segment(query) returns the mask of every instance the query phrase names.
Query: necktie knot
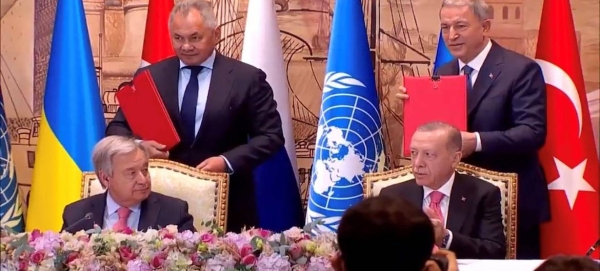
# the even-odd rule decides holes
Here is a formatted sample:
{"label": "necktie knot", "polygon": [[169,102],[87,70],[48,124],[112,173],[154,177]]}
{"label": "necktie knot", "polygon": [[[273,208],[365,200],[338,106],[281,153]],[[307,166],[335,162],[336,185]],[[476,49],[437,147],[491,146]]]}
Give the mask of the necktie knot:
{"label": "necktie knot", "polygon": [[191,77],[197,77],[202,70],[204,68],[201,66],[186,66],[183,68],[190,69],[191,73]]}
{"label": "necktie knot", "polygon": [[439,204],[442,200],[444,196],[444,194],[438,191],[432,191],[430,194],[431,203],[435,204]]}
{"label": "necktie knot", "polygon": [[465,75],[470,76],[471,74],[474,70],[473,68],[467,65],[466,64],[463,68],[463,71]]}
{"label": "necktie knot", "polygon": [[120,207],[117,211],[117,212],[119,219],[127,219],[129,216],[131,212],[132,211],[128,208],[124,207]]}

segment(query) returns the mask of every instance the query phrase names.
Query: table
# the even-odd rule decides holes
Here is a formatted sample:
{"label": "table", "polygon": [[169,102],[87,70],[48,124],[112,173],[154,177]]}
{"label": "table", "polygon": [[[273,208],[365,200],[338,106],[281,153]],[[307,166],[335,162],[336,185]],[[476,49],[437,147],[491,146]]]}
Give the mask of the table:
{"label": "table", "polygon": [[460,271],[522,271],[532,271],[536,269],[544,260],[458,260],[458,267]]}

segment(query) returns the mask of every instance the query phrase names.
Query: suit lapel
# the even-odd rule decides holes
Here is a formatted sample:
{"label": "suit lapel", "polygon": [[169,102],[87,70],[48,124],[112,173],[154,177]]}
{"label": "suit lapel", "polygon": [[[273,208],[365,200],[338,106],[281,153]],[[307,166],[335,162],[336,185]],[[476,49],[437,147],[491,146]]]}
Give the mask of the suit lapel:
{"label": "suit lapel", "polygon": [[[106,206],[106,202],[107,192],[104,193],[104,194],[94,197],[91,203],[91,211],[93,214],[93,221],[91,227],[95,225],[99,225],[102,229],[104,226],[104,215]],[[89,229],[84,229],[87,230]]]}
{"label": "suit lapel", "polygon": [[179,65],[179,59],[176,57],[172,57],[165,62],[166,68],[161,70],[156,70],[152,75],[157,88],[166,109],[174,123],[173,123],[179,133],[181,134],[181,126],[178,99],[178,95]]}
{"label": "suit lapel", "polygon": [[419,207],[424,205],[423,204],[423,200],[424,192],[423,187],[416,184],[416,181],[412,180],[407,193],[406,194],[404,199]]}
{"label": "suit lapel", "polygon": [[[501,65],[503,61],[503,49],[499,45],[492,41],[492,46],[477,76],[472,92],[467,95],[467,99],[468,115],[471,115],[472,113],[477,107],[484,96],[486,95],[495,79],[501,74]],[[458,69],[458,62],[457,64],[457,71]]]}
{"label": "suit lapel", "polygon": [[228,60],[217,51],[215,58],[208,93],[206,105],[203,116],[201,126],[197,134],[196,141],[208,130],[210,130],[210,122],[214,119],[218,119],[213,116],[223,109],[232,91],[232,87],[235,80],[232,73],[232,69],[231,65],[228,65]]}
{"label": "suit lapel", "polygon": [[461,228],[469,211],[470,198],[469,197],[471,189],[462,181],[463,175],[456,173],[454,182],[451,190],[451,194],[449,203],[448,212],[447,223],[446,228],[452,231],[460,231]]}
{"label": "suit lapel", "polygon": [[160,203],[157,197],[152,192],[145,201],[143,201],[141,205],[141,210],[140,217],[138,225],[138,231],[142,231],[146,230],[151,227],[154,228],[157,224],[157,219],[161,208]]}

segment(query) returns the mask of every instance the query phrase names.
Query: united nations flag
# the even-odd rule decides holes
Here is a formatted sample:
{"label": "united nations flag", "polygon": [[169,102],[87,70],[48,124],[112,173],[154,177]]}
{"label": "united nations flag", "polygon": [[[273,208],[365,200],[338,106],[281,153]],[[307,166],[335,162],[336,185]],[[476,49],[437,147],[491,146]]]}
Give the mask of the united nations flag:
{"label": "united nations flag", "polygon": [[1,174],[0,177],[0,226],[10,228],[15,231],[20,232],[24,231],[24,223],[21,203],[19,199],[18,188],[14,164],[12,158],[10,141],[2,91],[0,90],[0,167]]}
{"label": "united nations flag", "polygon": [[383,170],[385,160],[381,129],[381,118],[375,82],[373,65],[371,60],[361,0],[336,1],[334,13],[320,116],[316,138],[315,156],[311,178],[306,222],[321,221],[317,227],[322,231],[336,231],[342,215],[346,209],[363,199],[362,178],[365,173]]}

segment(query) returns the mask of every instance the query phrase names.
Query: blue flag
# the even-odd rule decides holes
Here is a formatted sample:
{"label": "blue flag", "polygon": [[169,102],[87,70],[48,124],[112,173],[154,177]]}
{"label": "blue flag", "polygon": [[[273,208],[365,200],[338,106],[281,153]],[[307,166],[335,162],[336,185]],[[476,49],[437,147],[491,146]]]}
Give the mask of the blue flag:
{"label": "blue flag", "polygon": [[17,232],[24,232],[24,222],[21,203],[19,197],[18,186],[14,164],[11,153],[11,147],[6,115],[5,111],[3,97],[0,89],[0,173],[0,195],[1,199],[0,206],[0,224],[3,227],[8,227]]}
{"label": "blue flag", "polygon": [[383,170],[385,160],[381,129],[381,118],[374,76],[374,71],[369,48],[361,1],[355,0],[336,1],[333,20],[327,66],[323,89],[323,95],[320,116],[316,138],[316,147],[310,186],[308,207],[306,220],[309,223],[320,219],[319,231],[336,231],[340,220],[345,210],[363,199],[362,177],[366,173]]}
{"label": "blue flag", "polygon": [[449,51],[442,37],[442,34],[441,29],[440,31],[437,50],[433,69],[433,74],[436,74],[437,70],[442,66],[447,63],[453,60],[454,58]]}

